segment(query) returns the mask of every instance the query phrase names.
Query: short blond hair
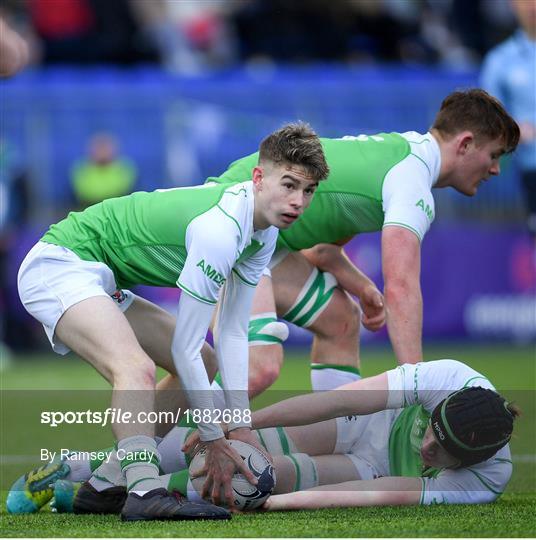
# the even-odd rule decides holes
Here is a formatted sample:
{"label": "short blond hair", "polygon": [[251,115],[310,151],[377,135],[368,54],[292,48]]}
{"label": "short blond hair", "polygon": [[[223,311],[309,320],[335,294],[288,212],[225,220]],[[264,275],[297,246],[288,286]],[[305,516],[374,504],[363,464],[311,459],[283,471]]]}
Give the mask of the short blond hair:
{"label": "short blond hair", "polygon": [[278,164],[283,163],[303,167],[309,176],[316,181],[324,180],[329,174],[329,169],[320,140],[310,125],[304,122],[297,122],[288,124],[267,136],[260,144],[259,153],[259,165],[268,161]]}

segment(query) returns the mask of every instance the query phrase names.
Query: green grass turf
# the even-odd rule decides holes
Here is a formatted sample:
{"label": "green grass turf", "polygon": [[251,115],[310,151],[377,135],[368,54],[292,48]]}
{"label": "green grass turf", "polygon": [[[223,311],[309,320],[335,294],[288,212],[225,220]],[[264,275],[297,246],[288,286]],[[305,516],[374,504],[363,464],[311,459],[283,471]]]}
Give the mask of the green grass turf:
{"label": "green grass turf", "polygon": [[[505,494],[494,504],[482,506],[435,506],[431,507],[335,509],[306,512],[236,515],[231,522],[166,523],[162,522],[122,524],[115,516],[88,516],[54,515],[45,509],[38,514],[13,516],[5,513],[6,490],[15,478],[34,465],[38,449],[44,447],[55,449],[62,446],[91,449],[110,446],[111,435],[108,429],[88,430],[86,426],[69,426],[65,429],[39,425],[39,410],[69,409],[74,401],[76,411],[91,407],[102,410],[108,406],[109,393],[105,382],[89,367],[74,357],[60,358],[56,356],[33,357],[15,360],[11,367],[0,374],[0,385],[2,389],[0,447],[2,456],[28,455],[28,462],[2,460],[0,486],[1,490],[0,535],[7,537],[240,537],[446,537],[528,537],[536,535],[536,466],[534,462],[536,439],[534,424],[535,410],[536,368],[534,347],[462,345],[431,346],[424,352],[427,359],[449,357],[461,360],[487,375],[504,394],[518,402],[525,412],[516,426],[516,437],[511,444],[514,457],[514,475]],[[306,355],[290,352],[282,376],[270,391],[270,400],[278,399],[293,391],[310,389]],[[371,375],[392,367],[394,360],[388,350],[364,346],[362,354],[364,375]]]}

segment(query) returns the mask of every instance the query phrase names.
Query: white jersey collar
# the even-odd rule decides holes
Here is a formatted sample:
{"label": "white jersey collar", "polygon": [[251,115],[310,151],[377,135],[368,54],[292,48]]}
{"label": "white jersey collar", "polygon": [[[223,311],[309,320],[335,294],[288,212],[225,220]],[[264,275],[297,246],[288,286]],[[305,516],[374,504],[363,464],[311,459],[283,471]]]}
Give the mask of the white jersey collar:
{"label": "white jersey collar", "polygon": [[431,153],[434,155],[433,164],[431,179],[431,188],[437,183],[439,176],[441,168],[441,153],[438,141],[436,139],[431,132],[427,132],[426,136],[430,137],[431,143]]}

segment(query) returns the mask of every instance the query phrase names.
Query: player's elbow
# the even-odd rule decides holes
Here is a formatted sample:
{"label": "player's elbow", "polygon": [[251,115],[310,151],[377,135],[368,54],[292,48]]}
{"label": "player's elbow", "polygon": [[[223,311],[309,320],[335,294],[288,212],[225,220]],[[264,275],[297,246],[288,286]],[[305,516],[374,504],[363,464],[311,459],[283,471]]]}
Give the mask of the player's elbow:
{"label": "player's elbow", "polygon": [[336,259],[335,255],[340,252],[340,247],[329,244],[319,244],[308,250],[309,256],[309,260],[316,266],[324,271],[332,271],[334,268]]}

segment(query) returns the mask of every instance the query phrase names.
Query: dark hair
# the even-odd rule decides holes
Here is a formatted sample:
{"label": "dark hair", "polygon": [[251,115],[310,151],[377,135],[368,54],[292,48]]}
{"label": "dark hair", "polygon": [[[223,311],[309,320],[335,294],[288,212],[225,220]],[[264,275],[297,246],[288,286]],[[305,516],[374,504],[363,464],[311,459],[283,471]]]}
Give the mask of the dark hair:
{"label": "dark hair", "polygon": [[432,127],[440,132],[440,134],[449,138],[465,130],[472,131],[476,139],[489,140],[502,139],[505,145],[507,154],[513,152],[519,143],[520,133],[519,127],[513,118],[508,113],[498,99],[481,89],[475,88],[469,90],[453,92],[444,99]]}
{"label": "dark hair", "polygon": [[259,150],[259,164],[268,161],[278,164],[283,163],[303,167],[309,176],[316,181],[324,180],[329,175],[329,170],[319,138],[314,131],[307,123],[298,122],[286,125],[269,135],[261,142]]}
{"label": "dark hair", "polygon": [[431,422],[432,430],[439,444],[450,454],[459,460],[462,466],[469,466],[489,459],[510,440],[513,429],[513,422],[520,412],[517,407],[509,403],[501,396],[492,390],[479,387],[470,387],[451,394],[436,406],[431,416]]}

